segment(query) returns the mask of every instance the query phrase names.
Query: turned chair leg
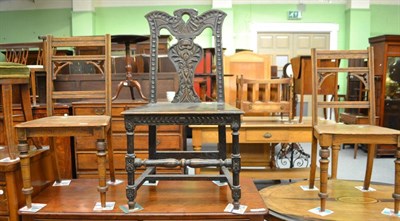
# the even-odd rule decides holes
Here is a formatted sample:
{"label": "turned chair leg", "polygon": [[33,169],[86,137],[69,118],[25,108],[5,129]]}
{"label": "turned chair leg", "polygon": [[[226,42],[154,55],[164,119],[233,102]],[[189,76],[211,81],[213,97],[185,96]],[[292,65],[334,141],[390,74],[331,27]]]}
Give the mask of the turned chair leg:
{"label": "turned chair leg", "polygon": [[330,154],[329,147],[327,146],[321,146],[321,148],[319,152],[320,156],[320,192],[319,194],[321,206],[320,207],[320,212],[324,212],[326,208],[326,200],[328,197],[327,189],[328,179],[329,156]]}
{"label": "turned chair leg", "polygon": [[96,141],[97,155],[98,167],[99,179],[99,183],[98,190],[100,193],[101,207],[106,207],[106,194],[108,187],[106,181],[106,148],[106,143],[104,139],[100,139]]}
{"label": "turned chair leg", "polygon": [[314,187],[315,180],[317,156],[317,147],[318,143],[317,139],[313,136],[312,138],[311,159],[310,171],[309,180],[309,189],[313,189]]}
{"label": "turned chair leg", "polygon": [[31,182],[30,160],[29,151],[29,146],[25,139],[24,141],[20,141],[18,145],[18,149],[20,153],[20,162],[22,175],[23,185],[22,191],[25,196],[26,202],[26,206],[29,210],[32,206],[32,198],[33,188]]}

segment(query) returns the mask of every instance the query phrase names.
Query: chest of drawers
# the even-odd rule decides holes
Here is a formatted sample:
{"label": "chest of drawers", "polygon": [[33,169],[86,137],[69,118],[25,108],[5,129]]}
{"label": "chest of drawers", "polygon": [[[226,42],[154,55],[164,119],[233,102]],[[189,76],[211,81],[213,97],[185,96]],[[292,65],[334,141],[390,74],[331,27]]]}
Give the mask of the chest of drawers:
{"label": "chest of drawers", "polygon": [[[114,161],[117,178],[125,178],[126,173],[125,168],[125,159],[127,143],[125,126],[123,117],[120,113],[125,110],[143,105],[146,102],[127,100],[117,100],[112,102],[112,143],[114,151]],[[97,173],[96,152],[94,139],[81,138],[76,137],[74,142],[75,148],[75,156],[76,178],[97,178]],[[178,125],[164,125],[158,127],[157,134],[157,147],[161,150],[182,150],[184,145],[183,138],[183,128]],[[73,115],[100,115],[105,113],[104,104],[105,103],[93,101],[81,101],[72,104]],[[139,158],[148,158],[148,128],[144,126],[137,126],[135,129],[135,135],[134,139],[136,148],[135,152]],[[138,169],[138,173],[142,172]]]}

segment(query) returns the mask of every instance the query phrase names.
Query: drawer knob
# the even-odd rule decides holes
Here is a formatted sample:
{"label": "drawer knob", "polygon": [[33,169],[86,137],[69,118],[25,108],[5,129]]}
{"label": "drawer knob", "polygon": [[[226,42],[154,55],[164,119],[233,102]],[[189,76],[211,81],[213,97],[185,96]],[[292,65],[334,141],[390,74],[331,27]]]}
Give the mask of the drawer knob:
{"label": "drawer knob", "polygon": [[105,109],[103,108],[95,108],[94,111],[96,115],[104,115],[105,111]]}
{"label": "drawer knob", "polygon": [[3,195],[4,194],[4,190],[0,190],[0,195]]}
{"label": "drawer knob", "polygon": [[266,133],[262,136],[265,138],[271,138],[272,136],[272,134],[270,133]]}

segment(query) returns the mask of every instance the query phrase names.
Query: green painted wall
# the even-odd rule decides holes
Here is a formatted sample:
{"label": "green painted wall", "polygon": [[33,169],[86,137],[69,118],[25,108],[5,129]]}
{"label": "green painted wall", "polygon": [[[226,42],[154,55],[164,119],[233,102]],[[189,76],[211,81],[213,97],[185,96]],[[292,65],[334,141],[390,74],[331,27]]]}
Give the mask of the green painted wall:
{"label": "green painted wall", "polygon": [[[211,5],[201,5],[193,6],[183,5],[181,6],[149,7],[125,7],[103,8],[96,8],[95,12],[87,12],[83,13],[71,12],[71,9],[36,10],[12,11],[4,11],[0,12],[0,43],[36,41],[38,35],[52,34],[59,36],[67,36],[81,34],[102,34],[106,33],[117,34],[127,33],[144,34],[148,34],[148,26],[144,17],[146,13],[152,10],[162,10],[171,13],[178,8],[189,7],[193,7],[202,12],[211,8]],[[327,5],[307,5],[301,20],[287,20],[287,12],[290,10],[297,10],[297,5],[285,5],[281,4],[273,5],[264,5],[250,4],[246,5],[233,5],[232,11],[233,19],[233,29],[236,36],[235,43],[239,45],[247,40],[239,37],[249,33],[250,23],[276,22],[319,23],[338,23],[340,28],[338,39],[338,48],[345,48],[347,39],[345,27],[346,23],[346,6],[333,4]],[[371,5],[370,10],[370,34],[363,38],[384,34],[400,34],[400,6],[388,5]],[[84,22],[87,18],[92,19],[90,23]],[[91,23],[93,27],[88,27]],[[361,23],[365,24],[361,19]]]}
{"label": "green painted wall", "polygon": [[0,43],[33,42],[38,41],[38,35],[43,35],[52,34],[58,36],[71,36],[71,9],[55,9],[51,10],[32,10],[0,12]]}
{"label": "green painted wall", "polygon": [[390,5],[372,5],[370,9],[371,15],[371,21],[370,36],[376,36],[386,34],[400,34],[400,6]]}
{"label": "green painted wall", "polygon": [[72,12],[72,16],[71,25],[72,32],[71,32],[73,36],[86,36],[95,35],[94,14],[94,12],[89,11],[91,12]]}

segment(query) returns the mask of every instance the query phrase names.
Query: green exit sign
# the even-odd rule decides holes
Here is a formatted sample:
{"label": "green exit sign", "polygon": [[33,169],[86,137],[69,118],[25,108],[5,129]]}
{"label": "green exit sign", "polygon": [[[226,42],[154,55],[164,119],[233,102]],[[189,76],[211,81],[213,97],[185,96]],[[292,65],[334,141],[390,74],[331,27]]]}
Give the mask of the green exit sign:
{"label": "green exit sign", "polygon": [[299,11],[289,11],[288,14],[288,19],[291,20],[297,20],[301,19],[301,12]]}

